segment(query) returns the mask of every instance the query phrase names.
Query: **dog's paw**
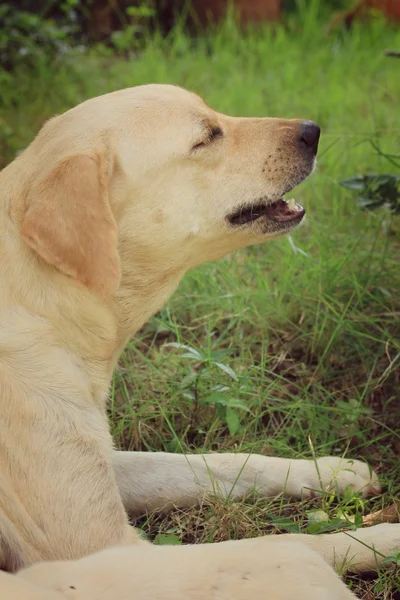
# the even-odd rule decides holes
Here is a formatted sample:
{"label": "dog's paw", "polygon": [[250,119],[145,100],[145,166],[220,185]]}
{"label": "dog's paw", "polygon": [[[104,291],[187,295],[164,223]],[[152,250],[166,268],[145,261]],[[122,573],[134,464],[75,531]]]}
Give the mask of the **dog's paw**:
{"label": "dog's paw", "polygon": [[400,523],[385,523],[364,528],[355,532],[355,539],[357,539],[368,548],[376,550],[381,556],[385,556],[389,559],[388,563],[390,564],[390,557],[399,555],[400,559]]}
{"label": "dog's paw", "polygon": [[379,525],[343,532],[321,537],[321,540],[325,539],[330,544],[334,554],[334,562],[339,570],[358,572],[376,571],[381,567],[389,567],[399,564],[400,554],[400,524],[386,523]]}
{"label": "dog's paw", "polygon": [[307,498],[320,496],[325,493],[336,493],[342,496],[347,487],[359,493],[364,497],[379,494],[381,490],[377,474],[367,464],[362,461],[335,457],[323,457],[313,461],[308,461],[307,475],[304,482],[302,482],[300,496],[303,498]]}

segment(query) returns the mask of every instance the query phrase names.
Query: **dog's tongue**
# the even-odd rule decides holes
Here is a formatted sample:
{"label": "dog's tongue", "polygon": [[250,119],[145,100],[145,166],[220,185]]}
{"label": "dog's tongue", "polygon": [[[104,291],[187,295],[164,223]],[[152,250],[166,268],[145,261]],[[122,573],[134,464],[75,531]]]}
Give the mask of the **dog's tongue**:
{"label": "dog's tongue", "polygon": [[283,199],[281,199],[267,206],[267,213],[270,219],[279,222],[288,222],[297,219],[305,214],[305,211],[301,205],[293,202],[290,203]]}

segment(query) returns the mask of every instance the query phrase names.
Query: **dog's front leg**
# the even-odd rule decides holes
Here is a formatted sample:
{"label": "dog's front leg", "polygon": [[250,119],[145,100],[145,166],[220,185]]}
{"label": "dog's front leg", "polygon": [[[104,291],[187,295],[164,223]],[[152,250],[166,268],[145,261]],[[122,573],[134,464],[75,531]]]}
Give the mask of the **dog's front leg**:
{"label": "dog's front leg", "polygon": [[50,589],[61,590],[64,600],[180,600],[215,600],[216,598],[234,600],[291,600],[296,597],[311,600],[355,600],[355,596],[346,587],[334,571],[317,552],[303,544],[294,540],[285,541],[285,536],[272,536],[263,538],[190,546],[133,546],[122,548],[113,548],[76,561],[49,563],[41,563],[21,572],[19,576],[26,580]]}
{"label": "dog's front leg", "polygon": [[[384,556],[393,554],[400,543],[400,525],[385,524],[353,532],[328,535],[276,535],[244,540],[188,546],[171,546],[133,545],[122,548],[111,548],[76,561],[41,563],[20,572],[19,577],[50,590],[61,590],[64,600],[155,600],[212,600],[216,598],[227,598],[233,600],[289,600],[300,597],[309,600],[352,600],[356,597],[348,590],[332,568],[333,564],[344,570],[353,569],[360,571],[375,569],[382,563]],[[7,596],[7,600],[19,600],[19,596]],[[44,595],[40,600],[54,600]],[[29,595],[25,600],[37,600]]]}
{"label": "dog's front leg", "polygon": [[221,454],[187,455],[166,453],[115,452],[113,456],[113,464],[117,482],[126,510],[132,514],[138,514],[148,510],[168,510],[175,506],[187,506],[199,504],[205,495],[212,494],[227,497],[238,498],[255,491],[265,496],[283,495],[298,498],[316,495],[325,489],[334,487],[341,494],[349,484],[365,495],[379,491],[377,476],[363,462],[331,457],[320,458],[316,461],[310,460],[294,460],[256,455],[226,453]]}

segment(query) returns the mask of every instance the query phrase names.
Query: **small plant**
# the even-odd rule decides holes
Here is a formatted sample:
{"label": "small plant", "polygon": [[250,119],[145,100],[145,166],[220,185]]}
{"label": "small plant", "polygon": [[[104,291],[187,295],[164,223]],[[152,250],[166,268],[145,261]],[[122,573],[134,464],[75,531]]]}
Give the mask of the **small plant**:
{"label": "small plant", "polygon": [[341,181],[340,184],[350,190],[360,192],[357,203],[362,209],[371,211],[379,208],[386,207],[393,215],[400,215],[400,176],[392,174],[366,174],[364,175],[357,175]]}
{"label": "small plant", "polygon": [[205,353],[185,344],[173,343],[164,344],[164,347],[168,347],[177,348],[185,351],[179,356],[187,360],[195,361],[199,364],[196,370],[192,370],[182,381],[183,396],[188,399],[192,400],[197,406],[213,404],[219,419],[227,425],[229,432],[231,436],[235,435],[240,429],[241,423],[238,411],[250,412],[247,405],[234,397],[229,386],[216,385],[212,387],[210,391],[204,395],[199,393],[199,385],[203,378],[207,376],[212,377],[214,371],[217,369],[228,375],[230,379],[236,382],[238,381],[238,376],[230,366],[220,361],[232,351],[228,349],[218,350]]}
{"label": "small plant", "polygon": [[[340,181],[340,185],[349,189],[360,193],[358,200],[358,204],[362,209],[371,211],[384,207],[391,213],[395,215],[400,215],[400,175],[384,173],[382,174],[374,173],[368,174],[358,174],[344,180]],[[383,152],[379,145],[372,140],[369,141],[376,154],[382,158],[389,164],[399,170],[400,168],[400,154],[391,154]]]}

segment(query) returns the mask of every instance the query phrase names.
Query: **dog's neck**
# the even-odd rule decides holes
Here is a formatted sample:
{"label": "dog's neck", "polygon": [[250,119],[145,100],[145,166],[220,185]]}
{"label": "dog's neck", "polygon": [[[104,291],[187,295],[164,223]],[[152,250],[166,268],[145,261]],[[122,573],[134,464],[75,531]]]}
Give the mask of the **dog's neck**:
{"label": "dog's neck", "polygon": [[[79,402],[79,395],[87,405],[89,400],[104,411],[113,372],[119,357],[128,341],[165,303],[177,287],[184,271],[157,266],[153,268],[139,269],[124,276],[115,298],[104,300],[71,279],[42,263],[14,236],[8,236],[9,244],[0,246],[0,270],[3,283],[0,292],[0,366],[4,364],[11,377],[26,379],[23,386],[43,395],[72,396],[73,402]],[[29,364],[28,353],[32,354],[37,365],[37,375],[23,372],[23,364]],[[59,390],[54,387],[57,383],[52,372],[53,358],[59,370],[61,364],[66,372],[57,379],[62,382]],[[49,379],[45,376],[47,370]]]}

